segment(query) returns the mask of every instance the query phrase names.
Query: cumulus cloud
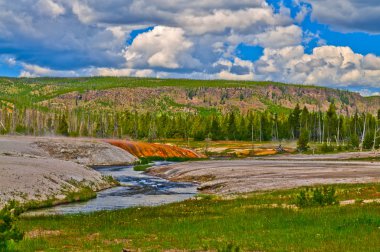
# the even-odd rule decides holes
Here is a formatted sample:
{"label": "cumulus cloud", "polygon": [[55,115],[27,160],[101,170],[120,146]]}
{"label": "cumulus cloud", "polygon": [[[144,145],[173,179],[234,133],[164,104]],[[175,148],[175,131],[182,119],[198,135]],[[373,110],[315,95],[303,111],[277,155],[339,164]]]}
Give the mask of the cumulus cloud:
{"label": "cumulus cloud", "polygon": [[221,60],[215,64],[219,66],[221,70],[219,73],[215,74],[212,78],[220,79],[239,80],[253,80],[254,78],[253,63],[249,61],[245,61],[238,58],[235,58],[233,61]]}
{"label": "cumulus cloud", "polygon": [[298,83],[326,85],[336,85],[340,86],[359,85],[366,85],[370,84],[374,87],[380,87],[379,83],[380,79],[380,58],[373,55],[368,55],[364,56],[353,52],[349,47],[323,46],[315,48],[311,54],[305,54],[303,45],[294,47],[289,47],[278,49],[264,49],[264,55],[255,63],[256,73],[261,79]]}
{"label": "cumulus cloud", "polygon": [[279,26],[274,29],[257,35],[256,38],[255,44],[259,45],[265,48],[281,48],[289,46],[299,45],[302,41],[302,30],[299,26],[293,25],[285,27],[283,27]]}
{"label": "cumulus cloud", "polygon": [[380,33],[380,26],[378,25],[380,22],[380,2],[377,0],[333,0],[335,1],[327,0],[304,0],[312,5],[312,18],[322,23],[329,24],[335,29],[343,31],[362,31],[374,33]]}
{"label": "cumulus cloud", "polygon": [[[13,65],[22,68],[21,76],[42,76],[121,75],[151,77],[218,78],[247,80],[260,79],[299,83],[331,85],[371,85],[376,86],[380,79],[380,59],[375,55],[360,55],[345,47],[326,46],[326,41],[316,32],[305,31],[299,26],[310,12],[314,19],[329,24],[337,29],[346,31],[357,30],[377,32],[379,4],[373,0],[360,1],[356,0],[319,1],[313,0],[293,0],[299,7],[295,15],[280,2],[276,9],[264,0],[243,0],[239,1],[221,0],[129,0],[116,0],[104,1],[98,0],[74,1],[58,0],[21,0],[16,2],[0,1],[0,51],[6,52],[7,57]],[[255,61],[244,60],[237,58],[237,48],[240,44],[264,47],[264,55]],[[304,52],[309,43],[318,46],[309,54]],[[131,32],[138,29],[145,31],[133,37]]]}
{"label": "cumulus cloud", "polygon": [[[228,43],[228,37],[232,35],[243,36],[259,34],[274,30],[278,26],[289,26],[293,22],[288,12],[283,8],[280,12],[276,12],[265,0],[245,0],[239,1],[215,0],[211,1],[199,0],[193,1],[179,0],[175,1],[163,0],[133,0],[129,1],[119,0],[106,1],[96,0],[79,1],[53,0],[38,0],[36,5],[33,0],[22,0],[17,3],[6,1],[0,1],[0,34],[0,49],[15,53],[15,58],[23,62],[57,70],[69,70],[92,67],[119,68],[124,68],[126,64],[143,68],[142,60],[147,59],[146,64],[154,68],[168,68],[175,69],[202,64],[205,69],[217,60],[220,54],[212,50],[212,45],[216,43]],[[151,36],[159,32],[160,28],[137,38],[135,42],[125,51],[125,40],[134,28],[156,27],[168,27],[165,34],[155,39]],[[151,42],[155,41],[154,49],[150,50],[152,55],[139,51],[138,47]],[[176,45],[165,49],[165,44],[168,39],[175,43],[184,42],[181,46]],[[130,56],[130,51],[137,55],[134,59],[127,63],[125,55]],[[231,52],[237,44],[226,46]],[[194,47],[192,58],[188,53]],[[191,60],[186,65],[184,60]],[[148,41],[142,42],[142,37]],[[136,57],[140,57],[140,62]]]}
{"label": "cumulus cloud", "polygon": [[153,30],[141,34],[136,37],[131,46],[126,49],[125,56],[128,67],[146,68],[146,67],[174,69],[181,68],[192,68],[200,65],[199,61],[198,61],[191,56],[191,51],[194,44],[184,36],[185,34],[181,28],[176,28],[160,26],[156,26]]}

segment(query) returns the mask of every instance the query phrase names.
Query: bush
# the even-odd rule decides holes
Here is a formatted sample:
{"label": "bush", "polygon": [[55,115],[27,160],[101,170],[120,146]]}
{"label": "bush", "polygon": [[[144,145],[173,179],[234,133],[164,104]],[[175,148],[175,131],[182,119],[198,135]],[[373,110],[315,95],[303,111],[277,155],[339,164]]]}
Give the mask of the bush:
{"label": "bush", "polygon": [[309,139],[309,134],[306,129],[303,129],[301,132],[300,136],[297,143],[297,147],[299,151],[304,151],[308,150],[309,146],[308,147]]}
{"label": "bush", "polygon": [[228,244],[227,246],[220,248],[216,251],[221,252],[239,252],[240,250],[241,249],[237,246],[232,245],[234,244]]}
{"label": "bush", "polygon": [[358,148],[360,143],[360,140],[357,134],[353,134],[350,139],[350,143],[353,148]]}
{"label": "bush", "polygon": [[15,224],[19,215],[21,214],[21,209],[17,203],[16,202],[12,202],[6,206],[1,210],[0,211],[0,251],[7,251],[9,246],[10,241],[11,242],[16,242],[22,240],[23,236],[22,232],[18,230]]}
{"label": "bush", "polygon": [[323,153],[335,152],[334,151],[334,146],[332,145],[327,145],[327,143],[325,143],[320,147],[320,151]]}
{"label": "bush", "polygon": [[310,207],[314,207],[318,206],[320,207],[339,204],[337,200],[335,188],[331,187],[324,187],[322,188],[307,188],[299,193],[296,198],[296,205],[301,208]]}
{"label": "bush", "polygon": [[368,132],[365,136],[363,143],[363,148],[368,150],[372,148],[373,146],[374,134],[372,132]]}

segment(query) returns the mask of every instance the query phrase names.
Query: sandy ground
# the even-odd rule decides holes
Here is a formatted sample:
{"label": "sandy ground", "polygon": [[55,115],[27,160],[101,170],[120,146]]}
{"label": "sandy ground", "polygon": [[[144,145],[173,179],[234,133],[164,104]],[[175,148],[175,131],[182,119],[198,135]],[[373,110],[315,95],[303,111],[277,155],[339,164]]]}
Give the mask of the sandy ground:
{"label": "sandy ground", "polygon": [[376,158],[380,157],[380,153],[378,151],[372,152],[374,151],[367,152],[369,151],[365,152],[347,152],[328,154],[317,154],[313,155],[297,154],[286,154],[270,156],[260,157],[260,159],[267,160],[346,160],[351,159],[372,158]]}
{"label": "sandy ground", "polygon": [[[256,191],[291,188],[321,184],[352,183],[380,182],[380,162],[338,161],[329,161],[323,159],[331,159],[337,155],[321,155],[313,161],[311,156],[300,155],[296,155],[292,160],[292,156],[278,156],[276,160],[254,159],[234,160],[212,161],[190,162],[177,164],[163,167],[152,168],[149,173],[175,181],[191,181],[200,183],[199,190],[208,193],[225,194],[244,193]],[[344,155],[336,154],[342,159],[355,155],[353,153]]]}
{"label": "sandy ground", "polygon": [[88,167],[91,165],[104,165],[123,164],[135,162],[138,159],[125,151],[119,148],[106,143],[86,139],[35,137],[0,137],[0,208],[7,201],[13,199],[23,202],[30,200],[44,200],[50,197],[54,197],[58,199],[63,199],[68,191],[77,191],[81,186],[88,185],[94,190],[100,190],[110,186],[109,182],[102,177],[100,173]]}

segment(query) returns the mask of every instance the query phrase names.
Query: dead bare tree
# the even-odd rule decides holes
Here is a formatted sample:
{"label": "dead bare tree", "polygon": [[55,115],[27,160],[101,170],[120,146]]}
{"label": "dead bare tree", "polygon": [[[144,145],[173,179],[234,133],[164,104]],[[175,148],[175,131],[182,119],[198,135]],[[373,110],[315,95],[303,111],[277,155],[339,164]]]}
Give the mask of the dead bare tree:
{"label": "dead bare tree", "polygon": [[378,125],[379,120],[377,118],[376,121],[374,133],[374,136],[372,150],[373,151],[375,152],[376,150],[376,142],[379,137],[380,139],[380,136],[378,136],[378,131],[379,133],[380,129]]}
{"label": "dead bare tree", "polygon": [[367,113],[365,113],[364,116],[364,122],[363,129],[361,137],[360,150],[361,151],[363,151],[363,146],[366,133],[367,116]]}

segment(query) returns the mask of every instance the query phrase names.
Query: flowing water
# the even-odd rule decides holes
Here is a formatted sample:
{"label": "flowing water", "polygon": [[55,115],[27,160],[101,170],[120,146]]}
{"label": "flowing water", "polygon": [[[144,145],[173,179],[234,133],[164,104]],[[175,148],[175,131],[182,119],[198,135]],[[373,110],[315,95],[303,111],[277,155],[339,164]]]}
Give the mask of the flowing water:
{"label": "flowing water", "polygon": [[[111,176],[120,182],[121,186],[102,191],[97,194],[97,198],[84,202],[66,204],[34,211],[28,212],[28,215],[72,214],[79,213],[87,213],[96,211],[121,209],[125,208],[141,206],[154,206],[176,202],[185,200],[190,198],[196,194],[197,190],[195,185],[191,183],[185,183],[171,182],[167,180],[149,175],[142,172],[134,171],[132,166],[111,166],[107,167],[95,168],[104,175]],[[170,162],[155,162],[153,166],[170,165]]]}

